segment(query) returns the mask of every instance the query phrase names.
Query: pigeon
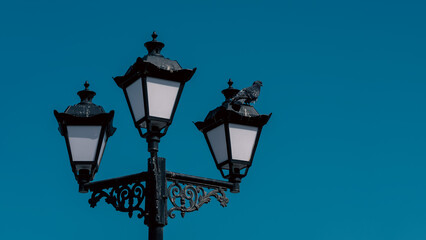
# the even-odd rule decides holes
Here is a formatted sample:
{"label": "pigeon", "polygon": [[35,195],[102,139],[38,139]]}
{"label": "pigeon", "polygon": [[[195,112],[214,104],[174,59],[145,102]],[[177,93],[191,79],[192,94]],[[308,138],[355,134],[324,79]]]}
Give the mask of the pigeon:
{"label": "pigeon", "polygon": [[241,90],[231,99],[231,103],[235,103],[237,102],[241,104],[243,103],[248,104],[255,102],[258,98],[260,93],[260,87],[263,86],[261,81],[255,81],[252,86],[245,88]]}

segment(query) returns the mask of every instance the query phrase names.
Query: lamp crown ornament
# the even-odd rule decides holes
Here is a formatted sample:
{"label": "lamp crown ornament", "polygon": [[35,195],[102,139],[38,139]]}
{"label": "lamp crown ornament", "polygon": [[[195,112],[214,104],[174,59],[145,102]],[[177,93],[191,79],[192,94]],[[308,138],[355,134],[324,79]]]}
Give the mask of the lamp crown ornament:
{"label": "lamp crown ornament", "polygon": [[234,83],[231,78],[230,78],[228,82],[228,86],[230,86],[226,89],[222,90],[222,94],[224,95],[226,100],[229,101],[241,90],[237,89],[236,89],[232,87],[233,83]]}
{"label": "lamp crown ornament", "polygon": [[84,84],[85,89],[80,91],[77,93],[81,99],[81,102],[84,103],[91,103],[93,98],[96,94],[94,91],[89,90],[89,88],[88,88],[90,85],[87,80]]}
{"label": "lamp crown ornament", "polygon": [[96,94],[94,91],[88,90],[90,85],[87,80],[84,84],[85,89],[78,92],[77,94],[80,98],[81,102],[77,104],[72,106],[70,106],[63,112],[77,117],[89,117],[97,115],[102,113],[106,113],[102,106],[97,105],[92,102],[93,98]]}
{"label": "lamp crown ornament", "polygon": [[156,39],[158,36],[156,32],[154,31],[151,36],[152,36],[153,40],[151,41],[156,41]]}
{"label": "lamp crown ornament", "polygon": [[165,45],[165,44],[156,40],[156,39],[158,36],[156,32],[154,31],[151,36],[153,37],[152,41],[147,42],[143,45],[147,48],[148,52],[148,55],[153,55],[162,56],[160,52]]}

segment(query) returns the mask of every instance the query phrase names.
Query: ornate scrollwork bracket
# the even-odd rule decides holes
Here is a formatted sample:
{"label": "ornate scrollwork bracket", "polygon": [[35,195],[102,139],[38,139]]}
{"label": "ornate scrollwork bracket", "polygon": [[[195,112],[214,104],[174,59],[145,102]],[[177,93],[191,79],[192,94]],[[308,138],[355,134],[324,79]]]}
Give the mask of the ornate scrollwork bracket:
{"label": "ornate scrollwork bracket", "polygon": [[[197,211],[203,205],[210,202],[212,198],[216,198],[222,207],[226,207],[229,201],[225,194],[226,189],[235,190],[235,186],[233,183],[212,179],[199,177],[166,171],[166,177],[167,181],[171,182],[167,189],[166,198],[171,202],[172,207],[164,213],[164,217],[175,218],[175,211],[180,211],[183,218],[187,212]],[[92,192],[89,203],[92,208],[96,206],[99,201],[104,198],[106,203],[110,204],[118,211],[128,213],[129,217],[132,217],[134,212],[138,213],[136,217],[142,218],[148,215],[147,209],[142,209],[142,203],[146,201],[147,187],[146,182],[149,175],[146,171],[141,173],[113,179],[84,184],[84,188]]]}
{"label": "ornate scrollwork bracket", "polygon": [[177,173],[167,172],[167,180],[172,182],[171,183],[168,188],[167,193],[168,198],[173,206],[168,211],[168,216],[175,219],[175,215],[174,211],[180,211],[183,218],[186,213],[196,211],[203,205],[210,202],[212,198],[216,198],[222,207],[226,207],[229,201],[225,194],[226,189],[228,188],[232,189],[233,185],[227,182],[216,180],[198,177]]}
{"label": "ornate scrollwork bracket", "polygon": [[144,183],[146,180],[146,173],[144,172],[142,173],[136,174],[114,179],[90,183],[85,185],[86,188],[92,192],[91,198],[89,199],[89,203],[92,208],[96,206],[99,201],[103,198],[105,198],[105,202],[112,205],[117,211],[124,212],[128,213],[129,217],[133,217],[133,212],[138,212],[137,217],[140,218],[144,217],[146,215],[146,211],[141,206],[145,198],[145,188]]}
{"label": "ornate scrollwork bracket", "polygon": [[177,181],[174,181],[169,185],[168,190],[168,197],[173,206],[173,207],[168,210],[168,216],[171,218],[175,218],[175,214],[174,211],[180,211],[183,218],[186,212],[190,212],[197,211],[202,205],[211,201],[211,196],[217,199],[222,207],[226,207],[229,200],[226,196],[224,190],[221,188],[215,188],[208,193],[203,186],[190,185],[182,186],[183,184]]}

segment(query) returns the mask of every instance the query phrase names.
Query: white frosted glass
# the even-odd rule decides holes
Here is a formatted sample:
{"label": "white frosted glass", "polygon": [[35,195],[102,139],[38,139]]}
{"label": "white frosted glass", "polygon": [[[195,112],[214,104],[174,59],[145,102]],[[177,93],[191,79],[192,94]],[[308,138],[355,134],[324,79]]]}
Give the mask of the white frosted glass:
{"label": "white frosted glass", "polygon": [[232,158],[235,160],[250,161],[257,134],[258,128],[256,127],[230,123],[229,128],[231,144]]}
{"label": "white frosted glass", "polygon": [[228,159],[226,144],[225,131],[224,126],[223,124],[207,132],[207,136],[208,138],[218,164],[222,163],[223,162]]}
{"label": "white frosted glass", "polygon": [[67,126],[68,135],[71,151],[73,161],[95,161],[95,155],[101,130],[101,126]]}
{"label": "white frosted glass", "polygon": [[142,81],[140,78],[126,88],[127,95],[130,102],[131,108],[132,109],[135,120],[136,122],[145,116],[145,112],[143,96],[142,87]]}
{"label": "white frosted glass", "polygon": [[172,81],[160,79],[159,78],[147,77],[147,90],[148,94],[149,114],[150,116],[168,119],[170,119],[172,112],[176,99],[178,92],[180,84],[179,82]]}
{"label": "white frosted glass", "polygon": [[99,166],[101,159],[102,159],[105,147],[107,138],[106,135],[106,130],[103,137],[103,138],[101,147],[98,158],[97,162],[98,166]]}

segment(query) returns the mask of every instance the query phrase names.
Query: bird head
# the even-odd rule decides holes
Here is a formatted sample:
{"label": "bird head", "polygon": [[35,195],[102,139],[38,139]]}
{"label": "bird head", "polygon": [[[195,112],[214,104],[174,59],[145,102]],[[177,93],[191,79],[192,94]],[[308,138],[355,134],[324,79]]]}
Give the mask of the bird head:
{"label": "bird head", "polygon": [[262,82],[260,81],[256,81],[252,84],[254,85],[263,86]]}

